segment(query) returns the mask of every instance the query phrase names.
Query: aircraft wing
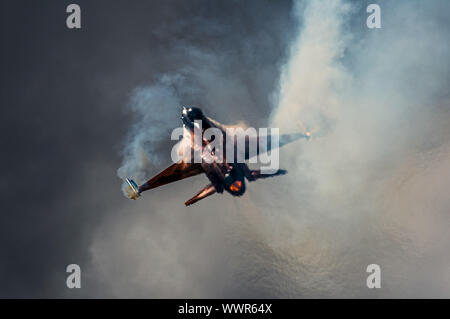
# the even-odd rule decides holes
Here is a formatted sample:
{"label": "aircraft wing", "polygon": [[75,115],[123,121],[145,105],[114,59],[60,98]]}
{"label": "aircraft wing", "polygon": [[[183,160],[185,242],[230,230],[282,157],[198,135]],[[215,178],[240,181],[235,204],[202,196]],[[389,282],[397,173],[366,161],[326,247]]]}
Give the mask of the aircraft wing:
{"label": "aircraft wing", "polygon": [[[250,151],[250,147],[251,143],[255,143],[252,145],[257,145],[257,154],[253,154],[255,155],[260,154],[271,151],[272,149],[279,148],[285,145],[295,141],[301,139],[301,138],[310,139],[310,135],[302,133],[295,133],[293,134],[283,134],[278,136],[278,146],[273,145],[271,136],[265,136],[267,143],[266,141],[265,146],[263,142],[263,147],[259,147],[259,139],[264,137],[252,137],[246,136],[245,141],[245,160],[248,160],[251,156]],[[237,144],[235,147],[235,155],[237,151]]]}
{"label": "aircraft wing", "polygon": [[140,186],[139,187],[139,193],[151,189],[183,179],[194,176],[200,174],[204,172],[200,164],[196,163],[191,163],[179,162],[174,164],[173,164]]}

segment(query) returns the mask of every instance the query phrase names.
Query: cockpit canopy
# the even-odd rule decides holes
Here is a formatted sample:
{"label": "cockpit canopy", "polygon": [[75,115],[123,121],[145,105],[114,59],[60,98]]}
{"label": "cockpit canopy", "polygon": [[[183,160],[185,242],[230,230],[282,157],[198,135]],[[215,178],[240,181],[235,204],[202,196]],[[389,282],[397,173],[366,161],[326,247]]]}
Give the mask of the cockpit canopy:
{"label": "cockpit canopy", "polygon": [[201,110],[201,109],[194,107],[184,107],[182,112],[183,116],[186,116],[190,121],[201,120],[203,119],[203,114]]}

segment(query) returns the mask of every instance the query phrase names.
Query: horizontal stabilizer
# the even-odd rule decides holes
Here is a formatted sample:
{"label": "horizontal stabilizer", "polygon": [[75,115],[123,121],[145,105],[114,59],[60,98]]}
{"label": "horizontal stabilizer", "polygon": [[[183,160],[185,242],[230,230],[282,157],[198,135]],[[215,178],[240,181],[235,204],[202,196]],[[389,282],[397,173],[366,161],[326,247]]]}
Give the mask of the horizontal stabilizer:
{"label": "horizontal stabilizer", "polygon": [[197,194],[193,197],[187,201],[185,203],[186,206],[192,205],[193,204],[200,200],[209,196],[217,192],[215,188],[211,183],[204,188]]}
{"label": "horizontal stabilizer", "polygon": [[253,180],[278,176],[287,174],[287,171],[282,169],[280,169],[273,173],[265,174],[259,170],[253,170],[252,169],[251,174],[253,178],[252,180],[249,179],[249,181],[255,181]]}

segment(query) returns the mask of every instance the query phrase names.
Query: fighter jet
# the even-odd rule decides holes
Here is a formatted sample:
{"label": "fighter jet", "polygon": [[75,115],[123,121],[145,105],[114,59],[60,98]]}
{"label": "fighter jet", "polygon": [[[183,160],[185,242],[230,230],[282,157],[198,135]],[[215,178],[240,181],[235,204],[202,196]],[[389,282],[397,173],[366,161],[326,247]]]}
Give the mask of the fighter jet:
{"label": "fighter jet", "polygon": [[[145,191],[186,178],[201,174],[205,174],[210,183],[190,199],[185,202],[186,206],[192,205],[198,201],[216,193],[223,193],[224,190],[234,196],[242,196],[246,190],[245,180],[251,182],[261,179],[286,174],[287,170],[279,169],[268,174],[260,170],[251,170],[246,163],[239,160],[237,144],[233,137],[234,159],[227,161],[225,154],[220,162],[215,161],[209,162],[203,160],[200,162],[181,160],[171,165],[161,172],[146,182],[139,186],[131,179],[125,179],[128,186],[128,197],[132,199],[137,199]],[[218,128],[223,135],[224,154],[226,152],[226,138],[228,133],[225,126],[214,120],[204,115],[201,109],[194,107],[183,107],[181,117],[184,129],[188,130],[192,142],[191,147],[194,148],[193,140],[195,129],[201,128],[202,133],[209,128]],[[310,131],[304,133],[286,134],[278,136],[278,148],[303,137],[308,140],[312,137]],[[245,149],[240,151],[245,153],[241,158],[247,160],[253,155],[249,148],[251,141],[251,137],[245,135]],[[257,144],[256,155],[271,150],[271,136],[267,135],[267,147],[263,149],[259,145],[260,136],[252,137],[258,139]],[[203,148],[208,147],[212,141],[203,137],[201,143]]]}

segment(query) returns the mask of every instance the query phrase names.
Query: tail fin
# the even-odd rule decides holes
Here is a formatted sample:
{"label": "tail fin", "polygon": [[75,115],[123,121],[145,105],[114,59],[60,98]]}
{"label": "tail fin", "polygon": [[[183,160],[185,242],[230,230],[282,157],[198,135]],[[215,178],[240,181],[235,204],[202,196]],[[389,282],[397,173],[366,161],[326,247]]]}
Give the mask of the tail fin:
{"label": "tail fin", "polygon": [[210,184],[205,187],[197,194],[193,197],[184,203],[187,206],[191,205],[198,201],[211,195],[215,193],[216,193],[216,191],[215,187],[211,184]]}

